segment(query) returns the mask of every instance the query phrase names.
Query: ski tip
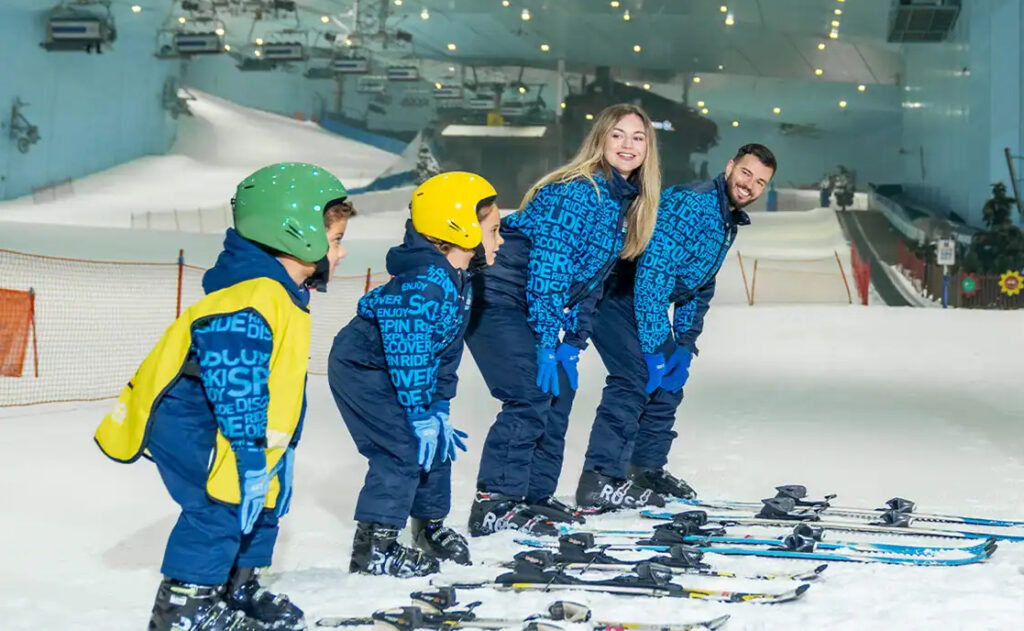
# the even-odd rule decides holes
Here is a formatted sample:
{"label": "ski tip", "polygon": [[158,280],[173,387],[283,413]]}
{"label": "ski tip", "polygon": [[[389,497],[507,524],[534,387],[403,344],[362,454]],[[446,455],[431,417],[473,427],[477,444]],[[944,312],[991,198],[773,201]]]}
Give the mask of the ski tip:
{"label": "ski tip", "polygon": [[814,569],[813,572],[816,575],[820,575],[828,568],[828,564],[821,564]]}
{"label": "ski tip", "polygon": [[706,622],[703,626],[712,631],[718,629],[724,625],[731,617],[728,613],[719,617],[710,620]]}
{"label": "ski tip", "polygon": [[808,583],[804,583],[797,587],[794,594],[798,597],[804,594],[808,590],[810,589],[811,585]]}

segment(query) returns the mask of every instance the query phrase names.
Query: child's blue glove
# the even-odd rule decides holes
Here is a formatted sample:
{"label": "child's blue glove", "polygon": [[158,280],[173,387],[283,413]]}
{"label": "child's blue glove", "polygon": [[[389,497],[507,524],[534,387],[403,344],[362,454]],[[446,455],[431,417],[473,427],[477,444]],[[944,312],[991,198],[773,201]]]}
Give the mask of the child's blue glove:
{"label": "child's blue glove", "polygon": [[422,412],[408,415],[407,420],[418,441],[418,450],[417,461],[420,467],[426,472],[430,471],[437,449],[441,422],[436,411],[432,408]]}
{"label": "child's blue glove", "polygon": [[556,352],[556,358],[561,365],[566,374],[570,386],[574,391],[578,389],[578,370],[577,366],[580,350],[573,345],[563,342],[559,346]]}
{"label": "child's blue glove", "polygon": [[432,403],[431,410],[435,411],[440,423],[441,429],[441,461],[451,460],[453,463],[456,459],[456,450],[467,451],[467,447],[462,439],[467,438],[468,434],[453,427],[450,421],[450,401],[445,400]]}
{"label": "child's blue glove", "polygon": [[657,353],[645,353],[644,358],[647,366],[648,378],[645,388],[645,393],[649,395],[662,385],[662,381],[665,374],[666,366],[664,355],[659,352]]}
{"label": "child's blue glove", "polygon": [[275,508],[275,516],[281,518],[289,512],[292,495],[294,471],[294,458],[295,456],[294,447],[289,447],[282,456],[277,466],[277,475],[280,487]]}
{"label": "child's blue glove", "polygon": [[235,450],[240,489],[239,518],[239,524],[242,534],[250,534],[263,508],[269,487],[270,478],[266,470],[266,457],[263,449],[254,447],[245,447]]}
{"label": "child's blue glove", "polygon": [[676,349],[668,360],[661,386],[664,390],[675,393],[682,389],[688,378],[689,374],[688,370],[692,360],[692,354],[689,348],[681,346]]}
{"label": "child's blue glove", "polygon": [[557,369],[559,363],[554,349],[548,348],[537,348],[537,386],[545,393],[549,393],[557,397],[560,393]]}

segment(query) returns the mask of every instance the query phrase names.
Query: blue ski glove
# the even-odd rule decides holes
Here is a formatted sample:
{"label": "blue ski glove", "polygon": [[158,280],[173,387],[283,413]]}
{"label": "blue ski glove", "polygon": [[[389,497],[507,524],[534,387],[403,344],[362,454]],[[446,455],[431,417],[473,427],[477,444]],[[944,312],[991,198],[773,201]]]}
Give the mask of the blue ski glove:
{"label": "blue ski glove", "polygon": [[675,393],[682,389],[686,382],[689,376],[689,368],[692,358],[692,354],[689,348],[680,345],[673,353],[668,360],[661,386],[664,390]]}
{"label": "blue ski glove", "polygon": [[242,534],[249,534],[252,530],[263,509],[269,487],[270,477],[267,473],[265,452],[262,448],[252,447],[244,447],[235,450],[236,460],[239,478],[241,500],[239,504],[239,526]]}
{"label": "blue ski glove", "polygon": [[645,393],[649,395],[655,391],[662,383],[666,368],[664,354],[660,353],[645,353],[644,358],[647,366],[648,374],[648,379],[645,388]]}
{"label": "blue ski glove", "polygon": [[564,342],[559,345],[555,355],[557,360],[561,365],[567,376],[570,387],[575,391],[578,387],[578,370],[577,366],[580,350],[572,345]]}
{"label": "blue ski glove", "polygon": [[277,466],[277,475],[280,487],[274,512],[276,517],[281,518],[289,512],[292,495],[294,471],[294,460],[295,456],[294,447],[289,447],[282,456]]}
{"label": "blue ski glove", "polygon": [[467,451],[467,447],[462,439],[467,438],[468,434],[453,427],[449,419],[450,401],[445,400],[436,402],[430,407],[436,414],[440,422],[441,430],[441,461],[451,460],[453,463],[456,459],[457,450]]}
{"label": "blue ski glove", "polygon": [[420,467],[426,472],[430,471],[437,449],[441,422],[437,414],[432,408],[420,413],[409,415],[407,419],[410,426],[418,441],[418,450],[417,461]]}
{"label": "blue ski glove", "polygon": [[559,396],[560,392],[557,373],[558,361],[555,350],[550,348],[537,348],[537,386],[545,393],[549,393],[555,396]]}

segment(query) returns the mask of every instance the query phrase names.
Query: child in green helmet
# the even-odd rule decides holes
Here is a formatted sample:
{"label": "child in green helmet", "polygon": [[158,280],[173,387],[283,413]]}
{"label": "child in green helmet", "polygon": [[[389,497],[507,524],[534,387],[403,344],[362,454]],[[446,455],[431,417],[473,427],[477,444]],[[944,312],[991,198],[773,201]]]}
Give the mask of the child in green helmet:
{"label": "child in green helmet", "polygon": [[169,538],[161,570],[165,576],[159,588],[148,630],[210,630],[305,629],[303,614],[286,596],[269,593],[258,582],[258,568],[269,566],[281,516],[288,512],[292,493],[295,448],[301,435],[311,328],[308,307],[310,287],[324,290],[335,264],[345,255],[340,243],[348,220],[354,213],[343,184],[329,172],[310,164],[288,163],[266,166],[239,183],[233,202],[234,228],[227,230],[223,252],[202,279],[206,297],[191,306],[170,326],[123,391],[116,406],[96,430],[97,443],[111,459],[130,463],[143,454],[155,463],[167,489],[183,511]]}

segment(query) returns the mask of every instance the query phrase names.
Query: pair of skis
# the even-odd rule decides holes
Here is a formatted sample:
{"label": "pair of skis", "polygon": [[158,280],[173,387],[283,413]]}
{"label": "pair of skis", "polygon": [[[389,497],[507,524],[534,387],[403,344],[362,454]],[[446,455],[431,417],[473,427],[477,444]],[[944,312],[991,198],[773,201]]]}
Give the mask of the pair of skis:
{"label": "pair of skis", "polygon": [[661,624],[592,620],[592,612],[587,605],[567,600],[559,600],[550,604],[545,612],[522,618],[487,618],[477,616],[474,610],[482,603],[474,602],[462,608],[454,608],[458,605],[455,588],[448,586],[433,592],[414,592],[411,596],[413,606],[381,610],[368,617],[321,617],[315,624],[319,627],[337,627],[374,625],[395,631],[414,631],[418,629],[441,631],[448,629],[499,629],[519,627],[526,631],[562,631],[561,622],[589,623],[591,631],[695,631],[699,629],[715,630],[724,625],[730,616],[726,615],[698,622]]}

